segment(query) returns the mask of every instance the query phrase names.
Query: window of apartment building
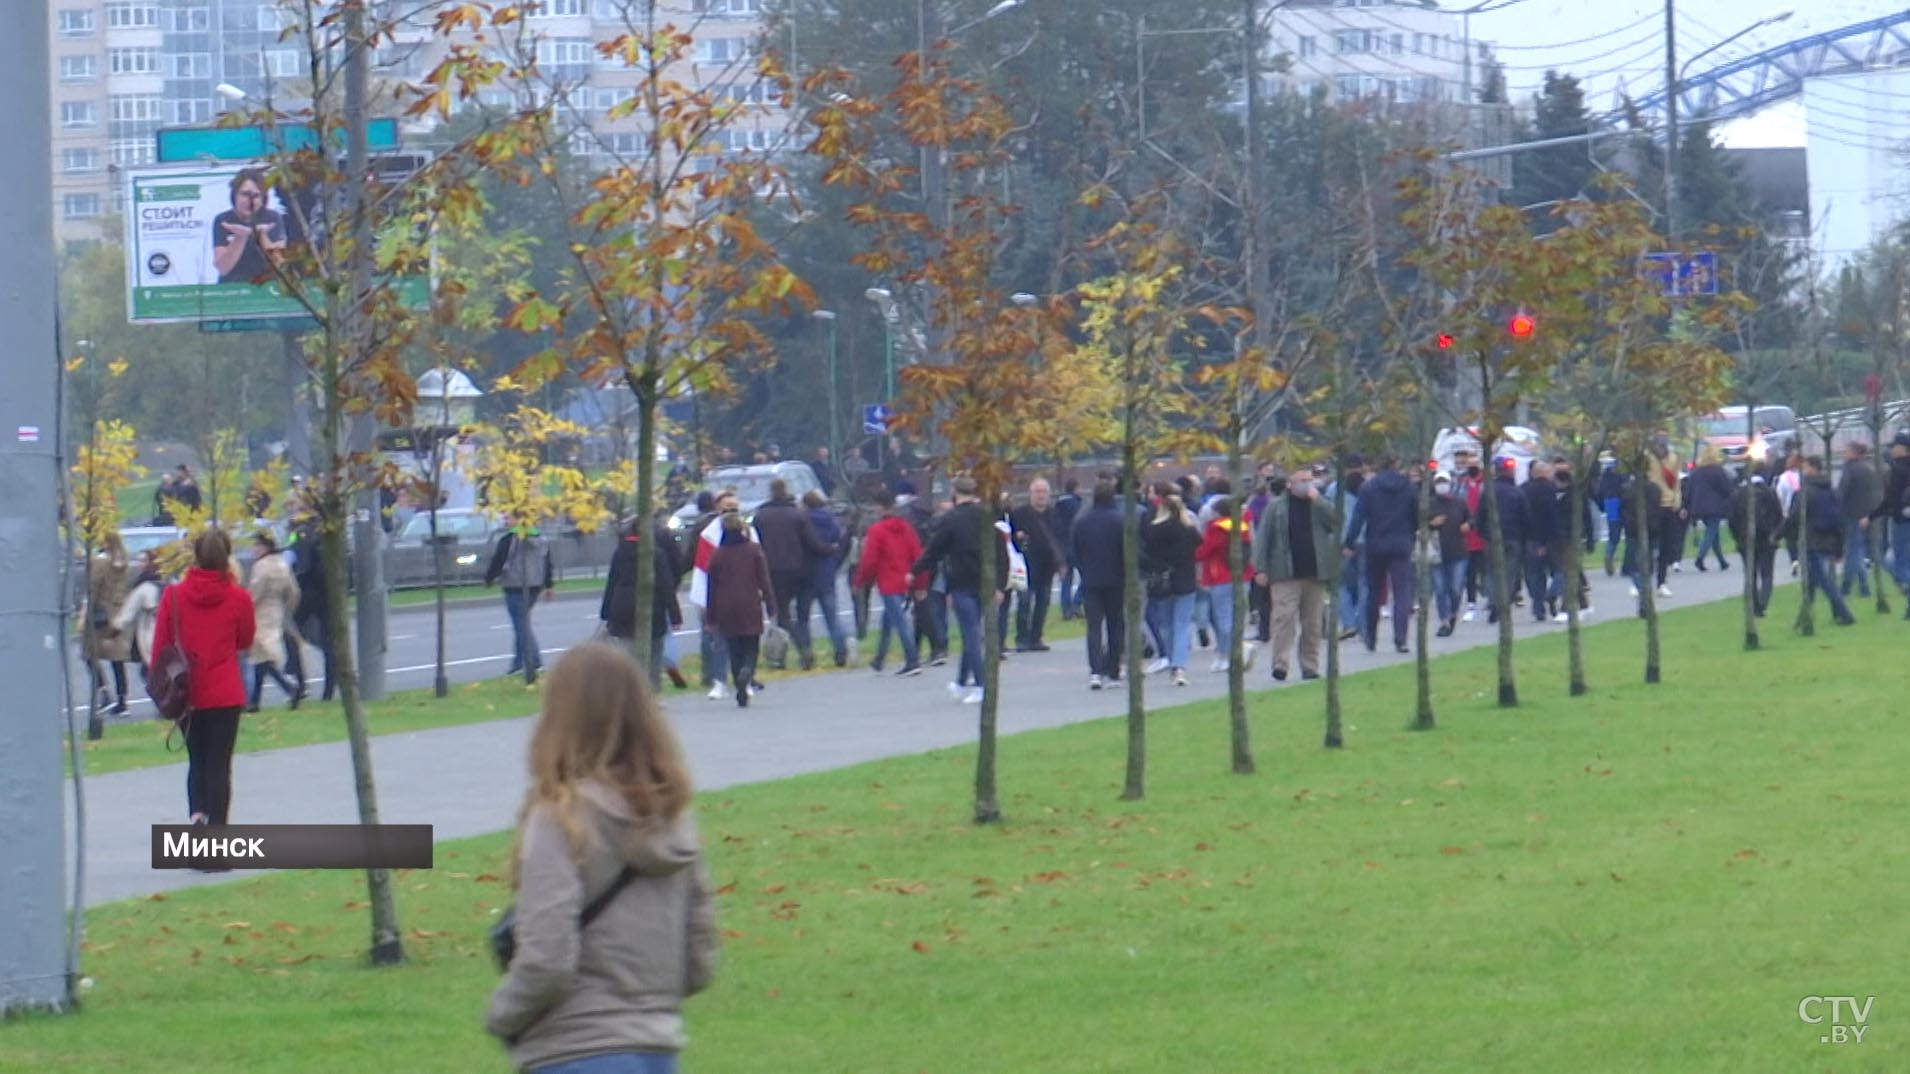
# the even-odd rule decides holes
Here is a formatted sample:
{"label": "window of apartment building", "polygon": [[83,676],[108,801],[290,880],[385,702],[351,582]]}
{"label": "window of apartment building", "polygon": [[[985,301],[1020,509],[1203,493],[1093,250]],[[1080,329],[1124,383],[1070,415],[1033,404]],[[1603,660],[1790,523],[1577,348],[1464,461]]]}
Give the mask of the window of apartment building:
{"label": "window of apartment building", "polygon": [[65,195],[62,200],[63,217],[68,220],[75,220],[96,218],[101,215],[101,196],[96,193],[70,193]]}
{"label": "window of apartment building", "polygon": [[172,76],[177,79],[206,79],[211,77],[211,56],[207,53],[182,53],[173,56],[173,65]]}
{"label": "window of apartment building", "polygon": [[594,0],[593,9],[593,16],[598,19],[622,22],[627,14],[630,6],[630,0]]}
{"label": "window of apartment building", "polygon": [[593,42],[587,38],[563,38],[546,38],[538,41],[536,54],[538,65],[546,67],[564,67],[587,66],[591,61],[594,54]]}
{"label": "window of apartment building", "polygon": [[725,94],[731,102],[737,103],[760,104],[766,103],[769,95],[767,87],[761,80],[753,80],[746,84],[732,84],[725,90]]}
{"label": "window of apartment building", "polygon": [[584,16],[588,14],[588,0],[538,0],[540,6],[532,12],[530,17],[534,19]]}
{"label": "window of apartment building", "polygon": [[108,69],[112,75],[134,75],[157,74],[160,69],[159,52],[157,48],[142,47],[144,48],[113,48],[108,50]]}
{"label": "window of apartment building", "polygon": [[72,129],[93,127],[97,125],[97,116],[95,106],[92,102],[77,102],[70,101],[61,103],[61,124],[63,128]]}
{"label": "window of apartment building", "polygon": [[1362,31],[1354,30],[1339,30],[1334,32],[1335,48],[1336,53],[1343,54],[1358,53],[1364,51],[1365,35]]}
{"label": "window of apartment building", "polygon": [[159,24],[159,6],[149,0],[110,0],[106,5],[106,25],[112,29],[157,28]]}
{"label": "window of apartment building", "polygon": [[599,115],[607,115],[619,105],[635,97],[635,89],[630,86],[595,90],[593,99],[594,109]]}
{"label": "window of apartment building", "polygon": [[276,3],[262,3],[257,6],[257,21],[258,29],[263,32],[277,32],[282,30],[286,21],[285,14]]}
{"label": "window of apartment building", "polygon": [[61,81],[84,81],[94,79],[97,73],[96,56],[89,54],[84,55],[63,55],[59,59]]}
{"label": "window of apartment building", "polygon": [[380,72],[396,77],[409,79],[421,77],[424,72],[424,61],[421,43],[385,45],[376,51],[374,64]]}
{"label": "window of apartment building", "polygon": [[1358,98],[1360,94],[1360,77],[1356,75],[1343,75],[1335,76],[1335,94],[1341,100],[1353,100]]}
{"label": "window of apartment building", "polygon": [[1316,37],[1309,35],[1298,36],[1296,43],[1296,54],[1303,59],[1315,56],[1317,52],[1317,46]]}
{"label": "window of apartment building", "polygon": [[61,154],[61,163],[62,171],[69,174],[83,174],[99,171],[101,152],[95,147],[64,147]]}
{"label": "window of apartment building", "polygon": [[1392,54],[1398,55],[1404,53],[1404,35],[1401,33],[1392,33],[1389,39],[1389,47]]}
{"label": "window of apartment building", "polygon": [[696,13],[716,17],[748,17],[760,15],[763,9],[762,0],[694,0],[693,9]]}
{"label": "window of apartment building", "polygon": [[173,32],[187,33],[194,32],[209,32],[211,20],[209,8],[201,2],[190,6],[175,7],[167,10],[167,29]]}
{"label": "window of apartment building", "polygon": [[211,100],[202,98],[186,98],[171,101],[173,124],[188,125],[209,123],[213,117],[213,104]]}
{"label": "window of apartment building", "polygon": [[306,53],[298,48],[275,48],[266,50],[263,54],[266,73],[275,78],[301,78],[305,72]]}
{"label": "window of apartment building", "polygon": [[723,149],[733,152],[767,149],[771,145],[772,136],[770,132],[762,130],[727,130],[722,132],[720,141]]}
{"label": "window of apartment building", "polygon": [[750,39],[739,37],[728,38],[706,38],[699,41],[698,61],[705,63],[728,63],[742,60],[748,56],[750,49]]}
{"label": "window of apartment building", "polygon": [[164,108],[164,98],[156,94],[113,95],[109,99],[109,117],[115,123],[159,122]]}
{"label": "window of apartment building", "polygon": [[79,9],[62,9],[58,12],[57,21],[58,30],[61,35],[70,37],[91,35],[95,30],[94,14],[91,10]]}
{"label": "window of apartment building", "polygon": [[155,155],[154,141],[151,137],[113,139],[109,144],[109,152],[112,163],[119,166],[131,166],[151,163]]}

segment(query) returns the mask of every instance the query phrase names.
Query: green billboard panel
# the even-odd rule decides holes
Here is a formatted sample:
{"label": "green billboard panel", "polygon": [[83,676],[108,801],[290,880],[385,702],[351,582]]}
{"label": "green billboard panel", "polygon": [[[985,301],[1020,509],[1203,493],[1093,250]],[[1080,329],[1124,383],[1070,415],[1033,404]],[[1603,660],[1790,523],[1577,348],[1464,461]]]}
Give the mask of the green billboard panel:
{"label": "green billboard panel", "polygon": [[[210,160],[252,161],[271,156],[275,152],[292,152],[316,146],[316,135],[312,128],[306,124],[290,123],[267,128],[258,126],[165,128],[157,131],[157,160],[162,163],[204,162]],[[368,121],[368,148],[374,152],[393,149],[398,145],[399,132],[396,119],[382,118]],[[343,139],[335,135],[334,139],[342,149]]]}

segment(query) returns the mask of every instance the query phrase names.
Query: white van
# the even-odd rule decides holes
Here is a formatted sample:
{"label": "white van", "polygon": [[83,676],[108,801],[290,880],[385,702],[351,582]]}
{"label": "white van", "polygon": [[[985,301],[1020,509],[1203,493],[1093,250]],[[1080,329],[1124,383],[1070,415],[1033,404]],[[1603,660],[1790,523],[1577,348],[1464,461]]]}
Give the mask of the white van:
{"label": "white van", "polygon": [[1440,472],[1454,473],[1454,456],[1461,448],[1472,451],[1482,467],[1489,466],[1493,457],[1511,458],[1515,465],[1515,481],[1522,483],[1527,480],[1531,464],[1543,458],[1544,447],[1539,434],[1531,428],[1520,426],[1506,426],[1495,450],[1488,455],[1480,450],[1480,434],[1477,427],[1442,429],[1436,437],[1431,457]]}

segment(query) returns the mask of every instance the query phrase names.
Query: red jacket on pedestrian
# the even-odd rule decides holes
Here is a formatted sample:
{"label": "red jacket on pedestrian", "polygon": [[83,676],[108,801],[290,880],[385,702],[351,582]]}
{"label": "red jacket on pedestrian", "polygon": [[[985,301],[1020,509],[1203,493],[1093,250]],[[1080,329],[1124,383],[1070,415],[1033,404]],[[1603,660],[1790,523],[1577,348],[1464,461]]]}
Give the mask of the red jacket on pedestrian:
{"label": "red jacket on pedestrian", "polygon": [[1484,525],[1484,514],[1480,502],[1484,486],[1482,482],[1467,478],[1464,485],[1464,493],[1469,522],[1464,534],[1465,547],[1469,553],[1485,552],[1487,546],[1481,531]]}
{"label": "red jacket on pedestrian", "polygon": [[190,668],[190,708],[197,710],[241,707],[248,701],[240,665],[240,655],[252,646],[256,629],[252,597],[225,572],[192,568],[180,583],[165,588],[155,614],[153,653],[163,653],[174,640],[175,608],[180,640]]}
{"label": "red jacket on pedestrian", "polygon": [[873,584],[882,596],[900,596],[908,593],[911,585],[910,568],[921,557],[923,549],[914,528],[899,515],[888,515],[874,523],[866,533],[860,559],[854,577],[854,587],[861,588]]}
{"label": "red jacket on pedestrian", "polygon": [[[1205,587],[1231,584],[1233,579],[1229,559],[1228,536],[1234,529],[1234,520],[1225,518],[1216,518],[1209,522],[1195,556],[1199,569],[1199,584]],[[1247,574],[1251,578],[1250,527],[1242,529],[1240,539],[1243,546],[1242,561]]]}

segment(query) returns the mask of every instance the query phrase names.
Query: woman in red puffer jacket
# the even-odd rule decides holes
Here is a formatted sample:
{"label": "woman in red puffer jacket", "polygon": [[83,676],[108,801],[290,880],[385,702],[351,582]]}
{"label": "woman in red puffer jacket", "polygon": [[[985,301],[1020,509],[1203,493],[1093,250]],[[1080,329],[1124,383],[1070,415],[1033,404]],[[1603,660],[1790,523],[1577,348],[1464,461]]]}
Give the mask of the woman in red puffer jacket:
{"label": "woman in red puffer jacket", "polygon": [[165,589],[155,614],[153,653],[162,653],[177,640],[186,657],[190,675],[189,710],[182,722],[188,754],[187,790],[190,819],[195,824],[226,825],[230,800],[231,764],[241,711],[248,700],[239,659],[254,641],[255,623],[252,599],[231,575],[231,541],[223,531],[210,528],[201,533],[194,543],[195,565],[181,582]]}
{"label": "woman in red puffer jacket", "polygon": [[[1213,501],[1211,507],[1214,517],[1208,524],[1195,556],[1199,571],[1199,583],[1210,595],[1216,638],[1216,657],[1210,669],[1216,673],[1229,669],[1234,627],[1232,582],[1233,578],[1230,561],[1229,537],[1237,534],[1236,540],[1243,546],[1242,560],[1247,582],[1252,580],[1251,555],[1251,527],[1237,525],[1238,502],[1230,496]],[[1257,652],[1257,646],[1243,640],[1243,666],[1250,668]]]}

